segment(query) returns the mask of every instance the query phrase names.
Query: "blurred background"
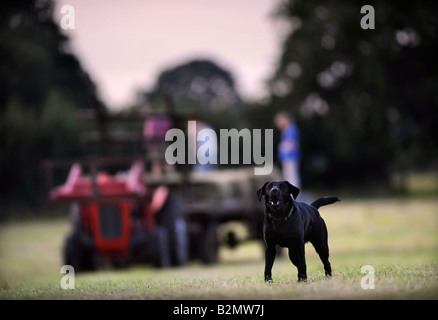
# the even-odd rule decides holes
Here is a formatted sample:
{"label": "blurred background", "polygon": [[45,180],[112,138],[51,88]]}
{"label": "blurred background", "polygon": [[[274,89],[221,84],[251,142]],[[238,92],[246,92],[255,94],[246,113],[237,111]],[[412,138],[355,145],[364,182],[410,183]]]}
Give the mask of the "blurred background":
{"label": "blurred background", "polygon": [[123,1],[74,1],[74,29],[61,29],[61,8],[69,1],[28,1],[1,5],[1,59],[0,126],[1,134],[0,169],[1,209],[18,204],[41,205],[41,177],[39,164],[42,159],[113,153],[141,153],[143,122],[148,111],[167,108],[166,95],[171,96],[176,112],[195,114],[215,128],[274,128],[272,120],[276,112],[286,110],[294,116],[301,133],[303,185],[309,188],[317,186],[382,186],[401,191],[408,187],[410,171],[437,172],[437,66],[436,62],[437,8],[428,1],[402,4],[386,1],[374,5],[376,29],[363,30],[360,26],[360,4],[337,1],[325,3],[315,1],[169,1]]}
{"label": "blurred background", "polygon": [[[145,154],[145,121],[151,114],[172,114],[175,126],[184,130],[188,119],[200,120],[217,131],[222,128],[274,129],[274,160],[278,167],[276,148],[280,135],[272,120],[279,111],[287,111],[293,116],[299,129],[302,156],[300,168],[303,189],[327,191],[342,198],[419,196],[435,199],[438,194],[438,65],[437,60],[438,6],[429,1],[380,1],[372,4],[375,11],[375,29],[361,29],[361,3],[348,1],[252,0],[129,1],[97,0],[25,0],[0,3],[0,208],[2,221],[19,216],[43,216],[48,214],[43,162],[48,159],[67,159],[92,156],[107,157]],[[73,8],[74,29],[62,28],[62,21],[69,14],[60,10],[67,4]],[[55,185],[65,182],[68,167],[62,173],[53,177]],[[232,166],[218,166],[219,171]]]}

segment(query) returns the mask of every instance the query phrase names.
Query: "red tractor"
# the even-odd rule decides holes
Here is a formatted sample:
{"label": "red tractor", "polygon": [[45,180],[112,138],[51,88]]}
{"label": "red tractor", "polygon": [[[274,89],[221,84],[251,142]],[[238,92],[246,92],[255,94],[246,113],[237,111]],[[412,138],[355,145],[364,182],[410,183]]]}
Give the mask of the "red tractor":
{"label": "red tractor", "polygon": [[[71,201],[72,232],[67,236],[64,247],[64,264],[72,265],[76,271],[96,270],[102,263],[110,263],[116,267],[126,266],[131,262],[152,262],[158,267],[166,267],[172,265],[181,265],[186,263],[189,257],[188,250],[188,239],[181,201],[164,186],[160,186],[154,190],[149,189],[145,183],[143,161],[139,160],[134,162],[128,172],[124,174],[110,175],[104,172],[98,173],[97,166],[102,164],[92,160],[73,163],[71,167],[65,184],[51,190],[49,198],[53,201]],[[87,164],[90,168],[89,176],[83,175],[83,169]]]}

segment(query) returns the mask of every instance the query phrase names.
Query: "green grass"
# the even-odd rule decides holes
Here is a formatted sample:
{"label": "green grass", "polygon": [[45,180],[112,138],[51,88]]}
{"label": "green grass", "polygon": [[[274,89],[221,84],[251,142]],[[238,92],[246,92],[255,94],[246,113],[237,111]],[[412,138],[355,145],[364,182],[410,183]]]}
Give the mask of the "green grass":
{"label": "green grass", "polygon": [[[107,269],[92,273],[76,274],[75,290],[64,290],[59,286],[62,275],[60,271],[62,242],[69,229],[68,219],[11,222],[0,225],[0,299],[438,299],[438,198],[406,199],[349,200],[319,209],[329,229],[329,240],[333,277],[326,278],[320,261],[312,246],[306,244],[306,254],[309,280],[305,283],[297,283],[297,270],[284,255],[275,261],[273,271],[274,284],[265,284],[263,280],[264,259],[261,242],[251,241],[240,246],[235,250],[221,248],[219,265],[207,266],[194,262],[182,267],[159,270],[147,265],[134,265],[124,270]],[[362,275],[359,268],[368,264],[375,268],[375,290],[363,290],[360,285]]]}

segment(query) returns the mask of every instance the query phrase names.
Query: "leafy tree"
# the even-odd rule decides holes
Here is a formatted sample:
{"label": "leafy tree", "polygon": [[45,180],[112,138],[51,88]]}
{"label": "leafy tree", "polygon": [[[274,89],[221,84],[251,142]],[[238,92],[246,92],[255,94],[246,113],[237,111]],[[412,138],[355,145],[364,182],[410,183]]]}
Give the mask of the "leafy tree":
{"label": "leafy tree", "polygon": [[302,169],[308,181],[315,177],[334,183],[342,181],[355,182],[364,181],[368,179],[386,181],[390,172],[412,166],[419,166],[432,163],[437,157],[438,94],[436,90],[438,84],[436,56],[436,37],[438,33],[438,7],[431,1],[411,1],[407,2],[381,1],[372,3],[375,10],[375,29],[362,29],[360,23],[363,16],[360,12],[363,3],[352,1],[289,0],[280,3],[274,16],[290,28],[284,40],[278,66],[268,83],[271,94],[270,102],[248,110],[250,114],[261,114],[272,119],[273,115],[280,110],[290,111],[296,119],[301,131],[303,155]]}
{"label": "leafy tree", "polygon": [[175,111],[198,117],[218,128],[238,126],[241,125],[241,99],[235,88],[234,80],[230,72],[224,69],[212,61],[206,60],[195,60],[164,71],[160,74],[154,87],[152,90],[144,94],[144,99],[158,109],[165,107],[166,103],[170,103],[166,99],[170,94],[175,104]]}
{"label": "leafy tree", "polygon": [[104,122],[106,108],[96,94],[95,86],[74,55],[68,52],[68,39],[61,32],[58,26],[53,20],[53,1],[24,0],[17,2],[6,1],[1,4],[0,19],[0,137],[0,182],[0,197],[2,204],[18,201],[28,203],[37,204],[41,201],[40,184],[40,162],[42,158],[52,157],[75,156],[87,151],[79,144],[79,134],[84,126],[77,120],[77,110],[81,108],[96,110],[100,123]]}

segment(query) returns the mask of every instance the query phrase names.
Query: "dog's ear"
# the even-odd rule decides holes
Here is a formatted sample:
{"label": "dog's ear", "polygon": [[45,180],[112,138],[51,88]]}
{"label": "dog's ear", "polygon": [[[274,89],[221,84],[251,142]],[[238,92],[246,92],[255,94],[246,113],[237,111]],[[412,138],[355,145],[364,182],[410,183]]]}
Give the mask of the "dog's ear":
{"label": "dog's ear", "polygon": [[299,188],[294,186],[290,183],[286,181],[288,185],[289,189],[289,194],[293,194],[292,195],[295,200],[300,192],[300,189]]}
{"label": "dog's ear", "polygon": [[265,183],[262,187],[257,190],[257,196],[259,201],[261,201],[262,196],[265,195],[265,188],[268,183],[269,182],[265,182]]}

